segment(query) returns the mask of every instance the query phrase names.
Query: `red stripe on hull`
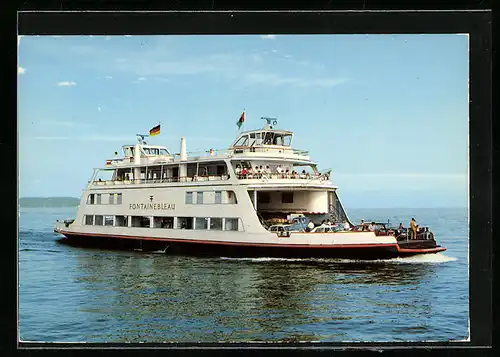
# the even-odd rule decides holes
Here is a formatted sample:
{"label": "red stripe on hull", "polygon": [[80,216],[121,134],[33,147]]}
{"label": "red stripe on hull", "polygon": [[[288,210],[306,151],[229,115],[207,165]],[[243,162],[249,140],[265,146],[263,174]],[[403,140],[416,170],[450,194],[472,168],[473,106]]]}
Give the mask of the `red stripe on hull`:
{"label": "red stripe on hull", "polygon": [[363,244],[341,245],[318,245],[296,244],[253,243],[217,241],[197,240],[182,239],[147,237],[104,234],[82,233],[73,233],[65,231],[55,231],[66,236],[84,236],[108,238],[142,240],[180,243],[199,244],[207,244],[224,245],[241,246],[264,247],[287,248],[304,248],[321,249],[344,248],[384,248],[397,247],[397,243],[377,244]]}
{"label": "red stripe on hull", "polygon": [[441,252],[447,250],[447,248],[442,247],[430,248],[418,249],[414,249],[400,248],[398,244],[398,252],[405,253],[413,253],[417,254],[422,253],[434,253]]}

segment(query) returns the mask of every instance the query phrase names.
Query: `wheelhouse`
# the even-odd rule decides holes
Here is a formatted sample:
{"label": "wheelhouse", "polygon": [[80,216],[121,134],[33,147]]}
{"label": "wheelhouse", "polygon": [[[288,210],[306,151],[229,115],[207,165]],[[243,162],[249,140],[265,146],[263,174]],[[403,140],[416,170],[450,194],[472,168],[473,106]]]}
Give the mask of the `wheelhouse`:
{"label": "wheelhouse", "polygon": [[259,146],[275,146],[286,147],[290,148],[292,144],[293,133],[289,131],[279,130],[268,130],[263,129],[259,130],[254,130],[241,133],[234,143],[233,142],[232,148],[237,148]]}

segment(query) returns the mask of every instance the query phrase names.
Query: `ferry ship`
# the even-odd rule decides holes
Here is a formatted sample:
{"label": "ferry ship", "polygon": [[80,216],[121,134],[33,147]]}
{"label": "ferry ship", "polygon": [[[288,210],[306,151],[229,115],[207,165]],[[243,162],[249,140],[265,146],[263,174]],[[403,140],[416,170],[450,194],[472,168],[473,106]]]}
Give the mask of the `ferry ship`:
{"label": "ferry ship", "polygon": [[276,129],[276,118],[261,118],[266,120],[264,128],[241,132],[228,150],[212,150],[202,153],[188,153],[185,136],[180,139],[180,153],[172,153],[167,147],[149,144],[144,140],[148,135],[137,134],[136,145],[123,145],[123,157],[116,156],[106,161],[104,166],[96,169],[83,192],[75,219],[56,222],[54,231],[65,236],[59,242],[79,246],[89,246],[164,252],[168,254],[204,255],[230,257],[323,257],[371,260],[441,252],[447,249],[437,244],[431,231],[426,227],[416,234],[391,228],[382,223],[354,225],[346,213],[331,179],[331,172],[320,172],[318,164],[310,159],[309,152],[292,148],[294,132]]}

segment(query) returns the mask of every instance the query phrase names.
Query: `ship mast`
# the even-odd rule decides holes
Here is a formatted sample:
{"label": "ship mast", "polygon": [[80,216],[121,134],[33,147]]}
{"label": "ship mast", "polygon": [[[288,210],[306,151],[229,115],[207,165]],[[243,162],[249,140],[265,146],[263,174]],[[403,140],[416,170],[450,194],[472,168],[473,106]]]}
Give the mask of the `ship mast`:
{"label": "ship mast", "polygon": [[266,117],[262,117],[260,118],[267,121],[265,128],[266,130],[270,130],[274,128],[270,125],[277,125],[277,118]]}

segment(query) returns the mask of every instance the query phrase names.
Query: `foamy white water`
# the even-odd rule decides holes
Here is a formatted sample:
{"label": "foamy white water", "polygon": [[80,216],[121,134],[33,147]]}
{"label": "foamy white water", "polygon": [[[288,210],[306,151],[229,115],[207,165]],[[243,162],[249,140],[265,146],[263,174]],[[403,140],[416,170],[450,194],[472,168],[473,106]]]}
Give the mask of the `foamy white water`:
{"label": "foamy white water", "polygon": [[257,262],[321,262],[344,263],[370,263],[374,264],[381,263],[409,264],[422,263],[436,264],[449,262],[457,260],[457,258],[448,256],[441,253],[434,253],[401,258],[384,259],[376,260],[364,260],[346,259],[324,258],[280,258],[270,257],[248,258],[242,258],[222,257],[219,259],[226,260],[244,261]]}

